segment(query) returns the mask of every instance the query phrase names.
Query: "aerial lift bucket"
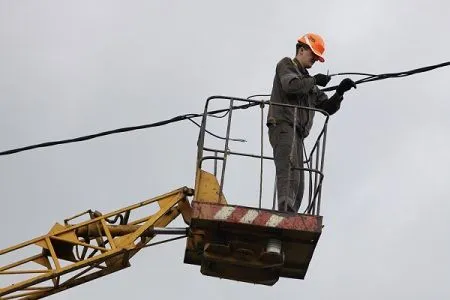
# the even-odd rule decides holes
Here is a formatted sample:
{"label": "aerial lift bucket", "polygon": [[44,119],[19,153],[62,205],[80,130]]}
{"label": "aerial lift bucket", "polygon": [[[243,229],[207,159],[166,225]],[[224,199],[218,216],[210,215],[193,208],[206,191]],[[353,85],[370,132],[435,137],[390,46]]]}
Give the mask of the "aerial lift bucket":
{"label": "aerial lift bucket", "polygon": [[184,262],[189,264],[200,265],[202,274],[210,276],[258,284],[271,285],[275,284],[280,277],[304,279],[314,251],[321,233],[322,223],[322,218],[318,216],[282,213],[269,210],[196,201],[192,203],[193,211],[185,254]]}
{"label": "aerial lift bucket", "polygon": [[[198,141],[197,169],[194,198],[191,204],[192,212],[184,259],[187,264],[199,265],[202,274],[209,276],[265,285],[273,285],[282,277],[304,279],[322,231],[322,218],[319,214],[320,210],[320,192],[323,175],[322,170],[327,118],[323,129],[308,160],[309,169],[304,169],[314,175],[310,190],[315,198],[309,198],[309,204],[304,214],[291,213],[261,208],[261,195],[258,208],[228,204],[222,191],[227,157],[233,154],[254,157],[261,159],[261,169],[263,159],[272,159],[262,155],[262,149],[260,155],[232,152],[229,147],[232,111],[243,106],[233,106],[236,101],[246,102],[245,106],[259,106],[261,110],[261,136],[263,136],[263,116],[264,102],[245,99],[216,96],[208,98],[206,104]],[[225,111],[228,118],[226,136],[221,139],[226,142],[222,150],[205,147],[206,120],[209,115],[208,106],[211,100],[229,101],[229,107],[221,112]],[[203,170],[202,164],[205,160],[214,161],[214,173]],[[217,161],[221,161],[222,171],[219,184],[216,169]],[[248,203],[247,199],[233,199],[233,203]],[[297,109],[309,109],[300,107],[291,107],[297,116]],[[204,152],[213,152],[214,156],[204,155]],[[319,200],[315,203],[316,195]],[[219,152],[223,156],[216,156]]]}

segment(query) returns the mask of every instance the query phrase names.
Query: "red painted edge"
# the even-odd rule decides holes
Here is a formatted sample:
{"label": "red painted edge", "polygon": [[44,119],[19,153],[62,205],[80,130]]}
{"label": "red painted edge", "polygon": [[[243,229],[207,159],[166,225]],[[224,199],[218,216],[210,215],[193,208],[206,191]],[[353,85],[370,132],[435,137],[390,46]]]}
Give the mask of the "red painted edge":
{"label": "red painted edge", "polygon": [[[214,203],[192,201],[193,212],[192,219],[207,221],[222,222],[232,224],[242,224],[241,219],[250,209],[257,213],[257,215],[250,224],[251,225],[268,227],[274,227],[282,229],[286,229],[316,232],[321,232],[322,226],[322,216],[316,216],[301,214],[296,214],[294,215],[270,210],[248,207],[232,205],[225,205]],[[231,212],[225,220],[221,219],[219,220],[215,218],[216,214],[223,208],[229,209]],[[269,224],[269,220],[272,218],[276,222],[271,222],[271,226]]]}

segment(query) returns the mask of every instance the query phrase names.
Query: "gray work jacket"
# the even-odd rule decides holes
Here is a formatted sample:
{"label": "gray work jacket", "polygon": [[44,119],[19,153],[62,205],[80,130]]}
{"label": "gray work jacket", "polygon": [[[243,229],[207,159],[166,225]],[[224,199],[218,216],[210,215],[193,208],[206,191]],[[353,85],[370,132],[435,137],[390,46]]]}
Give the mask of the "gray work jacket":
{"label": "gray work jacket", "polygon": [[[308,71],[287,56],[278,62],[274,79],[273,84],[267,121],[268,125],[282,122],[286,122],[293,126],[294,122],[294,108],[272,105],[274,103],[278,103],[303,106],[311,108],[316,108],[324,110],[331,115],[335,113],[340,108],[340,104],[343,99],[343,97],[336,93],[330,98],[315,85],[315,79],[309,75]],[[313,120],[315,112],[312,110],[298,109],[296,127],[302,137],[307,137],[313,124]]]}

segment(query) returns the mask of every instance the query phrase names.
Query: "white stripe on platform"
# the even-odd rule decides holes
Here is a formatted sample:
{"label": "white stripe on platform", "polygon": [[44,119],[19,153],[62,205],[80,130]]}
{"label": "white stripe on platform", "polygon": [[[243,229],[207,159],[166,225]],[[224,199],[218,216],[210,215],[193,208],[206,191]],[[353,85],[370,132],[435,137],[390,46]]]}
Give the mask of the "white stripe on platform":
{"label": "white stripe on platform", "polygon": [[242,223],[250,224],[251,223],[255,220],[259,213],[255,210],[248,210],[246,214],[241,218],[239,222]]}
{"label": "white stripe on platform", "polygon": [[235,209],[235,207],[224,206],[215,214],[214,219],[221,220],[225,220],[232,214]]}
{"label": "white stripe on platform", "polygon": [[272,227],[276,227],[277,226],[283,221],[284,217],[279,216],[275,215],[272,215],[266,223],[266,226]]}

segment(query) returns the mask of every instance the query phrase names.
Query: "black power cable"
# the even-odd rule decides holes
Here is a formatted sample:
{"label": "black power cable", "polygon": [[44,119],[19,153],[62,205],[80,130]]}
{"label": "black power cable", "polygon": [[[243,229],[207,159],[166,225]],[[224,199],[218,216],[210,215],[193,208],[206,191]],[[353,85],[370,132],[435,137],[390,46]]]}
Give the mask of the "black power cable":
{"label": "black power cable", "polygon": [[[149,124],[121,128],[75,138],[42,143],[4,151],[0,152],[0,156],[10,155],[16,153],[29,150],[64,144],[84,141],[108,135],[155,127],[161,126],[172,123],[184,120],[189,120],[193,123],[192,118],[200,117],[204,114],[185,114],[161,121]],[[438,64],[419,68],[403,72],[379,74],[378,75],[365,73],[353,72],[333,74],[329,76],[348,75],[361,75],[368,76],[354,82],[358,84],[390,78],[398,78],[429,71],[450,65],[450,61]],[[222,118],[228,114],[229,110],[228,108],[208,112],[209,115],[213,116],[217,114],[224,113],[224,115],[214,117]],[[260,105],[257,103],[250,103],[245,105],[235,106],[231,109],[246,109],[253,106]],[[336,90],[337,86],[327,87],[321,90],[325,92]],[[254,95],[247,98],[249,99],[255,97],[265,97],[271,95]]]}
{"label": "black power cable", "polygon": [[[406,71],[394,73],[389,73],[374,75],[375,74],[359,73],[354,72],[344,73],[339,73],[330,75],[330,76],[345,75],[363,75],[367,77],[361,79],[354,82],[357,84],[380,80],[391,78],[399,78],[408,76],[429,71],[450,65],[450,61],[438,64]],[[322,89],[324,92],[336,90],[337,86],[338,85]]]}
{"label": "black power cable", "polygon": [[170,119],[154,123],[137,126],[127,127],[111,130],[89,135],[79,137],[75,138],[56,141],[48,142],[41,143],[23,147],[0,152],[0,155],[8,155],[20,152],[34,149],[39,148],[47,147],[64,144],[84,141],[96,138],[103,136],[125,132],[143,129],[165,125],[171,123],[176,122],[190,118],[196,116],[186,115],[182,115]]}
{"label": "black power cable", "polygon": [[[120,133],[161,126],[180,121],[185,120],[190,120],[192,123],[192,119],[203,116],[202,112],[195,114],[189,114],[181,115],[165,120],[153,123],[143,125],[120,128],[89,135],[69,139],[47,142],[36,144],[4,151],[0,152],[0,156],[9,155],[20,152],[34,149],[47,147],[71,143],[84,141],[108,135]],[[245,109],[258,104],[251,103],[238,106],[234,106],[232,109],[234,110],[239,109]],[[226,109],[215,110],[207,113],[210,115],[213,115],[222,113],[226,113],[230,110],[228,108]],[[236,141],[243,141],[245,140],[236,139]],[[218,118],[222,118],[224,116],[218,116]]]}

